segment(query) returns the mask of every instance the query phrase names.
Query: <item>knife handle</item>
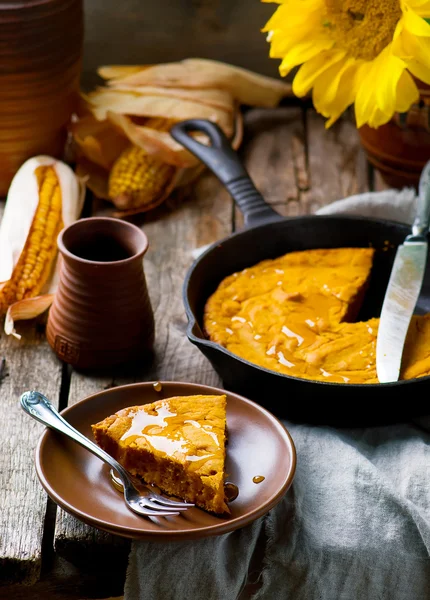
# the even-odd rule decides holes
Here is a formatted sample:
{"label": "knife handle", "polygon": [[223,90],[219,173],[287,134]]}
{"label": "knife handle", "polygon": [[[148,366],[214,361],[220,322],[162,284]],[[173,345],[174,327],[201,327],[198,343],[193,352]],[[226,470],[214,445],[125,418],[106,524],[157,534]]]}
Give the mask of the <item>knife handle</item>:
{"label": "knife handle", "polygon": [[424,167],[420,177],[419,186],[419,192],[417,206],[417,212],[416,217],[412,226],[412,237],[426,237],[430,226],[430,160]]}

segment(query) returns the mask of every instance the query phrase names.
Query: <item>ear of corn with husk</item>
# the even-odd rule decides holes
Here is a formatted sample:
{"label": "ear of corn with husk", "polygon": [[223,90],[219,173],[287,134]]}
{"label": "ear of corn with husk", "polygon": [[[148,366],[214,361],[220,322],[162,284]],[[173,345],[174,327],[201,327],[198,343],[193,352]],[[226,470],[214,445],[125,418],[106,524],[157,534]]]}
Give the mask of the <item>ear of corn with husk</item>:
{"label": "ear of corn with husk", "polygon": [[[117,65],[100,67],[99,74],[106,81],[105,85],[82,97],[81,109],[71,130],[77,147],[77,173],[88,178],[88,186],[97,196],[111,201],[117,207],[119,216],[150,210],[159,204],[177,187],[193,180],[203,169],[201,163],[170,136],[169,129],[176,122],[192,118],[208,119],[218,124],[229,138],[234,148],[238,148],[242,138],[242,123],[239,104],[269,107],[277,105],[282,97],[291,95],[291,85],[238,67],[215,61],[200,59],[189,59],[173,63],[129,66]],[[199,142],[205,143],[205,136],[196,136]]]}
{"label": "ear of corn with husk", "polygon": [[[162,202],[172,190],[177,179],[178,170],[175,166],[162,161],[156,156],[150,154],[142,148],[134,144],[130,144],[115,160],[109,173],[108,184],[108,195],[117,208],[129,211],[142,206],[149,210]],[[171,126],[171,121],[159,118],[149,119],[149,126],[160,131],[168,132]]]}
{"label": "ear of corn with husk", "polygon": [[110,171],[108,183],[108,195],[119,209],[128,209],[136,207],[145,206],[147,210],[162,202],[171,189],[175,178],[176,168],[153,157],[136,145],[131,145],[125,150],[120,155]]}
{"label": "ear of corn with husk", "polygon": [[19,337],[14,328],[14,322],[21,319],[29,319],[37,316],[46,310],[51,304],[56,287],[58,263],[57,258],[57,237],[61,229],[78,219],[81,211],[84,197],[84,185],[67,165],[48,156],[40,156],[28,159],[16,173],[9,190],[3,217],[0,226],[0,316],[5,316],[5,332]]}

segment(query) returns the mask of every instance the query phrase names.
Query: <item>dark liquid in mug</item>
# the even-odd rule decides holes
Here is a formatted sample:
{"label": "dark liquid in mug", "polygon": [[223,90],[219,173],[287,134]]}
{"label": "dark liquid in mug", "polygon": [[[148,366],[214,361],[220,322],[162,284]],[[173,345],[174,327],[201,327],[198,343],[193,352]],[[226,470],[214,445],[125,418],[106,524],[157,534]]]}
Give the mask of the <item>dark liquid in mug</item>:
{"label": "dark liquid in mug", "polygon": [[111,262],[120,261],[131,257],[133,254],[127,247],[114,238],[105,236],[94,236],[89,240],[83,240],[79,244],[75,244],[70,250],[75,256],[86,260],[98,262]]}

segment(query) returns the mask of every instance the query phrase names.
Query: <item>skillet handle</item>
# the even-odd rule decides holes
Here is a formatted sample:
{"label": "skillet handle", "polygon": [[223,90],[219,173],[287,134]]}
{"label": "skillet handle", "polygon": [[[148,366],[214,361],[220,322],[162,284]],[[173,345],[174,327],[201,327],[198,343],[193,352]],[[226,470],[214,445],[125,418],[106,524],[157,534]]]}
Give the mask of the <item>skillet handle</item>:
{"label": "skillet handle", "polygon": [[[226,187],[243,214],[246,227],[262,224],[271,221],[281,219],[280,215],[269,206],[255,187],[242,163],[223,132],[217,125],[208,120],[192,119],[175,124],[169,132],[173,138],[187,149],[206,165]],[[207,147],[199,142],[189,134],[194,132],[206,134],[211,142]]]}

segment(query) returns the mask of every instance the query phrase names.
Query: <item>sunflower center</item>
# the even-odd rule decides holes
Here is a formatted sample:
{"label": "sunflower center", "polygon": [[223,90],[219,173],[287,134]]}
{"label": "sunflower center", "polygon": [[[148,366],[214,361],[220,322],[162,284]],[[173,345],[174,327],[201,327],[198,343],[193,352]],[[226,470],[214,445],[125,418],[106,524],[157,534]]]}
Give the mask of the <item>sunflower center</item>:
{"label": "sunflower center", "polygon": [[346,50],[348,54],[358,59],[373,60],[392,40],[396,26],[402,15],[400,4],[399,0],[325,0],[326,10],[326,20],[323,25],[328,28],[336,41],[338,46]]}

